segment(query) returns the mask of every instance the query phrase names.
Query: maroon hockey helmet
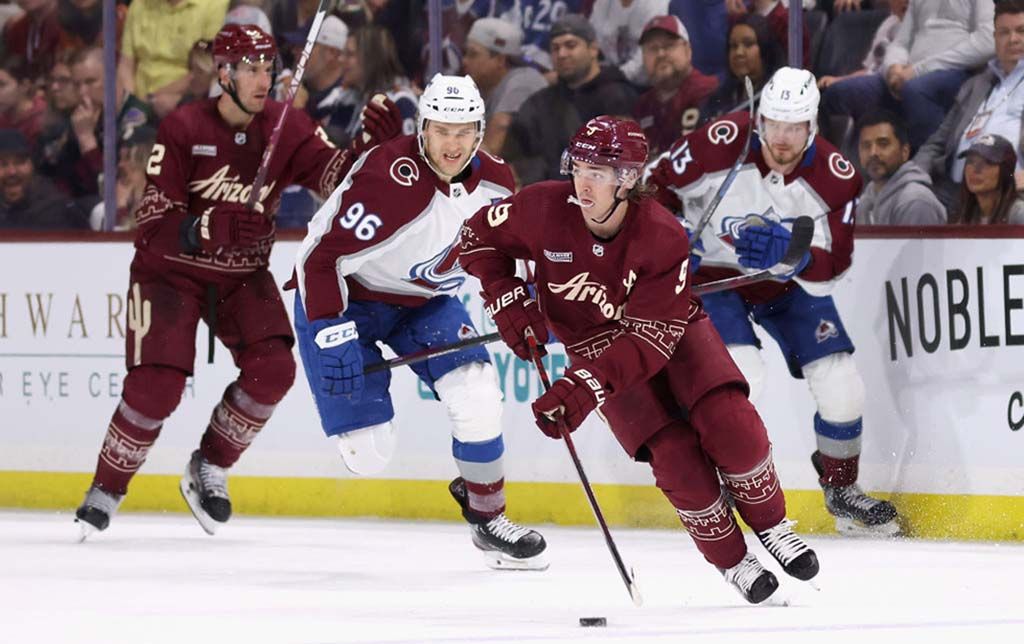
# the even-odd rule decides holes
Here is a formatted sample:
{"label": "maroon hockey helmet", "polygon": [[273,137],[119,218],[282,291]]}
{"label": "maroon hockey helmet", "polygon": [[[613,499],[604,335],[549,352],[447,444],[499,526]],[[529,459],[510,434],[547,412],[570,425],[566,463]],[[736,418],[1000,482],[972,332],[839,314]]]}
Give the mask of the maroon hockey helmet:
{"label": "maroon hockey helmet", "polygon": [[218,66],[222,64],[236,64],[241,61],[252,63],[260,61],[276,61],[278,53],[276,44],[273,38],[256,25],[226,24],[216,35],[213,42],[213,54],[215,62]]}
{"label": "maroon hockey helmet", "polygon": [[625,171],[634,170],[639,171],[647,161],[649,146],[641,127],[635,121],[602,115],[591,119],[575,133],[562,157],[561,164],[561,174],[571,174],[573,160],[596,165],[614,167],[621,180]]}

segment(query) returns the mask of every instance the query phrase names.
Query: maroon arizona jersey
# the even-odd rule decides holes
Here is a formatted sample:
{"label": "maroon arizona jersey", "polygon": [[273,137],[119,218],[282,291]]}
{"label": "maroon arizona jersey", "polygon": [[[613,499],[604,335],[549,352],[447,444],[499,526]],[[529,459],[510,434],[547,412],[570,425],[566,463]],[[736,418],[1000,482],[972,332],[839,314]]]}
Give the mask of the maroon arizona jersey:
{"label": "maroon arizona jersey", "polygon": [[[804,215],[816,218],[810,265],[791,282],[765,281],[736,289],[749,303],[761,303],[775,299],[798,284],[814,296],[825,296],[851,265],[854,240],[854,204],[863,184],[854,166],[823,138],[817,135],[799,165],[789,175],[783,176],[767,167],[760,142],[755,132],[748,155],[702,236],[705,252],[695,279],[697,284],[736,275],[742,272],[732,242],[738,230],[756,217],[775,221],[790,229],[796,217]],[[652,162],[647,171],[647,180],[658,188],[657,198],[673,211],[682,210],[691,226],[696,224],[741,152],[750,126],[747,114],[742,112],[727,115],[678,140],[669,150]]]}
{"label": "maroon arizona jersey", "polygon": [[[247,200],[265,148],[284,104],[268,99],[265,109],[254,117],[244,130],[236,130],[226,123],[217,110],[217,99],[208,99],[188,104],[175,110],[163,120],[147,167],[148,185],[137,215],[138,227],[135,245],[148,263],[168,266],[196,277],[239,276],[267,266],[274,233],[249,248],[225,250],[215,255],[183,252],[180,227],[188,215],[199,216],[226,203],[242,204]],[[259,200],[269,217],[278,209],[281,191],[288,185],[297,184],[311,188],[326,198],[351,164],[350,154],[333,147],[319,128],[301,110],[289,110]]]}
{"label": "maroon arizona jersey", "polygon": [[592,362],[607,378],[610,391],[623,391],[661,371],[673,354],[688,322],[704,316],[699,304],[691,298],[687,276],[689,247],[685,232],[671,214],[651,198],[629,204],[623,227],[613,239],[603,241],[591,235],[584,222],[580,208],[576,205],[571,181],[537,183],[497,204],[479,210],[462,229],[460,262],[466,271],[480,279],[486,291],[498,281],[515,276],[514,259],[530,259],[536,262],[537,298],[550,327],[572,355]]}

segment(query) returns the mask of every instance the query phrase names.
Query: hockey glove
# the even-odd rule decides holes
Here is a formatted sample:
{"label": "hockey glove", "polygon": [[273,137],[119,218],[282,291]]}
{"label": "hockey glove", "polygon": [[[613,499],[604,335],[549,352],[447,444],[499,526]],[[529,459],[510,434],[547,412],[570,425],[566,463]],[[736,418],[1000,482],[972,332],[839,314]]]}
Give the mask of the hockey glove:
{"label": "hockey glove", "polygon": [[544,318],[535,300],[531,297],[526,285],[521,279],[507,279],[491,289],[492,296],[487,293],[482,293],[486,311],[494,321],[503,340],[518,358],[527,361],[531,360],[529,347],[525,338],[528,331],[532,333],[537,342],[540,355],[546,355],[544,345],[549,339]]}
{"label": "hockey glove", "polygon": [[345,396],[354,401],[359,400],[364,386],[363,361],[361,345],[358,341],[358,331],[354,321],[348,321],[342,317],[337,318],[317,320],[310,323],[310,332],[318,349],[319,391],[330,397]]}
{"label": "hockey glove", "polygon": [[[741,266],[757,269],[767,269],[777,264],[784,256],[789,245],[792,233],[778,222],[766,222],[766,225],[749,226],[742,228],[734,246]],[[806,267],[810,259],[809,251],[804,257],[793,274],[797,274]]]}
{"label": "hockey glove", "polygon": [[366,105],[361,113],[362,133],[354,140],[353,149],[358,155],[372,147],[386,142],[402,134],[402,124],[403,120],[400,110],[394,102],[382,94],[376,94]]}
{"label": "hockey glove", "polygon": [[199,250],[214,254],[227,249],[244,248],[254,246],[257,242],[270,236],[273,231],[273,221],[264,214],[262,205],[257,203],[253,211],[240,204],[228,203],[222,206],[210,207],[199,217],[189,215],[184,222],[182,240],[186,252],[195,252]]}
{"label": "hockey glove", "polygon": [[702,258],[705,252],[703,242],[700,238],[694,241],[689,230],[687,235],[690,236],[689,274],[692,275],[696,274],[699,269]]}
{"label": "hockey glove", "polygon": [[561,438],[558,427],[558,421],[560,417],[569,432],[575,431],[591,412],[605,402],[606,395],[603,375],[591,366],[567,368],[563,377],[557,380],[550,389],[537,399],[532,406],[537,425],[544,434],[555,439]]}

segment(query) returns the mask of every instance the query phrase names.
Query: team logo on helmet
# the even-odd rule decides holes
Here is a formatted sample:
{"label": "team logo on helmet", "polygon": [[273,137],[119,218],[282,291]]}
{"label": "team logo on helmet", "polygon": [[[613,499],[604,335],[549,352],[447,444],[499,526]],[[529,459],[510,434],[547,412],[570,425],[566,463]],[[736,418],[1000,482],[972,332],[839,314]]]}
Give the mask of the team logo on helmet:
{"label": "team logo on helmet", "polygon": [[711,125],[708,130],[708,136],[711,143],[728,145],[735,141],[739,134],[739,128],[737,124],[731,121],[726,120],[722,120]]}
{"label": "team logo on helmet", "polygon": [[853,165],[839,153],[833,152],[828,159],[829,170],[838,178],[842,180],[849,180],[854,176],[856,171]]}

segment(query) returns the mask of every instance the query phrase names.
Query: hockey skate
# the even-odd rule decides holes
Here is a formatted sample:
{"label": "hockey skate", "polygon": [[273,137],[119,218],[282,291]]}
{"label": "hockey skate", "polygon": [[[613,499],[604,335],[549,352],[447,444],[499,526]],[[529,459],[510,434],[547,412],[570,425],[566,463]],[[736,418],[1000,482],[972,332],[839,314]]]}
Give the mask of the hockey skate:
{"label": "hockey skate", "polygon": [[88,491],[82,504],[76,511],[75,523],[79,525],[81,532],[78,542],[83,542],[94,533],[105,530],[108,526],[111,518],[116,511],[124,495],[110,495],[94,485]]}
{"label": "hockey skate", "polygon": [[[822,484],[826,508],[835,518],[836,529],[839,533],[851,536],[897,536],[901,530],[898,521],[898,514],[895,508],[890,502],[876,499],[866,495],[857,484],[840,487]],[[813,452],[811,460],[820,477],[825,475],[818,452]]]}
{"label": "hockey skate", "polygon": [[227,490],[227,470],[209,463],[201,455],[197,449],[193,453],[180,482],[180,490],[193,515],[207,534],[214,535],[217,529],[230,518],[232,510]]}
{"label": "hockey skate", "polygon": [[797,535],[791,530],[795,522],[784,518],[780,523],[764,531],[754,533],[765,548],[778,562],[787,574],[803,581],[809,581],[819,573],[819,565],[815,552]]}
{"label": "hockey skate", "polygon": [[472,541],[475,547],[482,551],[488,566],[496,570],[545,570],[550,566],[543,555],[546,548],[546,542],[538,532],[518,525],[508,519],[503,513],[491,519],[487,519],[474,513],[468,506],[468,496],[464,480],[460,477],[452,481],[448,488],[451,494],[461,507],[463,515],[470,524]]}
{"label": "hockey skate", "polygon": [[747,552],[741,561],[733,567],[726,569],[719,568],[725,579],[729,583],[751,604],[758,604],[769,598],[778,588],[778,581],[774,574],[763,567],[753,553]]}

